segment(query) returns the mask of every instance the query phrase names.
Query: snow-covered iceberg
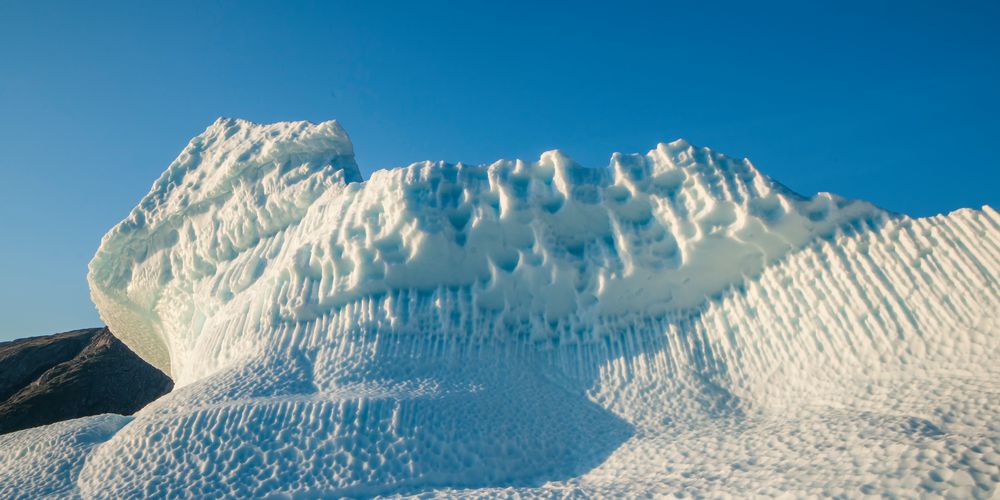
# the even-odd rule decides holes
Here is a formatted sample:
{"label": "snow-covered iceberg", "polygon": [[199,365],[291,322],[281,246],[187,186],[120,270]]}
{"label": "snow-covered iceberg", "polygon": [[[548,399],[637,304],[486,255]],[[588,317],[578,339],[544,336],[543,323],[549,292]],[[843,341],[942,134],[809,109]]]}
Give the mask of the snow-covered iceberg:
{"label": "snow-covered iceberg", "polygon": [[188,145],[129,216],[106,235],[90,266],[91,294],[104,320],[129,347],[174,378],[177,387],[74,462],[75,492],[85,497],[177,496],[362,496],[432,492],[438,495],[748,493],[836,494],[945,492],[989,496],[1000,480],[1000,214],[988,207],[917,220],[825,193],[803,198],[761,173],[751,164],[676,140],[641,155],[613,155],[609,168],[583,168],[555,150],[535,162],[501,161],[485,166],[423,162],[361,178],[347,134],[336,122],[259,124],[221,118]]}

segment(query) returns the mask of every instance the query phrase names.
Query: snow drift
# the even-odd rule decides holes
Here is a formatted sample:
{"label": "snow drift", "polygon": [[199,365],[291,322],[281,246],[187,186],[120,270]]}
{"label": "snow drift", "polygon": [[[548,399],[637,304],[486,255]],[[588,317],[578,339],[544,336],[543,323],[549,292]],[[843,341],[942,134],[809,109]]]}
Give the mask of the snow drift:
{"label": "snow drift", "polygon": [[90,266],[91,296],[109,327],[143,358],[172,375],[178,388],[108,435],[108,420],[94,421],[109,438],[72,462],[81,496],[362,496],[435,491],[439,494],[664,494],[674,492],[835,494],[945,492],[989,496],[1000,482],[1000,342],[1000,215],[988,207],[917,220],[825,193],[802,198],[758,171],[752,164],[678,141],[660,145],[645,155],[613,155],[609,169],[585,169],[555,150],[533,163],[503,160],[484,167],[427,162],[375,173],[363,183],[346,133],[335,122],[259,124],[220,119],[190,143],[127,218],[106,235]]}

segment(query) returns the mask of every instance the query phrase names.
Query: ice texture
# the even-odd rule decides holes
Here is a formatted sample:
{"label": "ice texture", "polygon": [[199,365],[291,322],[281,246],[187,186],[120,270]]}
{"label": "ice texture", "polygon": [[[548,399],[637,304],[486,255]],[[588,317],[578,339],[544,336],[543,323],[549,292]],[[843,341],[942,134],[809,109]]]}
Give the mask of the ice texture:
{"label": "ice texture", "polygon": [[0,436],[0,499],[19,499],[56,498],[62,499],[79,498],[80,494],[76,482],[83,463],[96,446],[105,441],[129,421],[131,417],[109,414],[104,414],[65,421]]}
{"label": "ice texture", "polygon": [[86,497],[355,496],[422,494],[441,496],[773,495],[949,494],[990,497],[1000,481],[1000,214],[989,207],[916,220],[826,193],[804,198],[764,175],[751,164],[676,140],[642,154],[613,154],[609,168],[584,168],[555,150],[533,162],[501,161],[484,166],[427,162],[376,172],[363,182],[347,135],[336,122],[259,124],[222,118],[190,143],[126,219],[106,235],[90,266],[91,296],[111,330],[145,359],[172,375],[178,389],[141,411],[76,467],[76,494]]}

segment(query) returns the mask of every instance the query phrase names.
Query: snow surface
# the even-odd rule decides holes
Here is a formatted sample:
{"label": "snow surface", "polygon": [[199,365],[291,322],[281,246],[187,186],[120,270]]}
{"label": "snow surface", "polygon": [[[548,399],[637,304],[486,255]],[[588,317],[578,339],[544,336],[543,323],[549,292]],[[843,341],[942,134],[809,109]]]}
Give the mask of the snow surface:
{"label": "snow surface", "polygon": [[[183,496],[360,496],[425,493],[431,496],[745,494],[837,495],[942,493],[989,498],[1000,483],[1000,214],[988,207],[917,220],[825,193],[805,199],[760,173],[753,165],[675,140],[643,155],[613,155],[609,169],[582,168],[555,150],[535,162],[501,161],[485,167],[426,162],[378,172],[362,183],[348,136],[336,122],[260,125],[222,118],[190,143],[125,220],[106,235],[89,268],[92,298],[111,329],[141,356],[173,375],[178,389],[140,412],[105,442],[85,449],[86,459],[60,462],[82,497]],[[32,463],[49,464],[46,448],[17,434],[0,444],[0,454],[30,454]],[[52,426],[28,431],[47,436],[68,432]]]}
{"label": "snow surface", "polygon": [[0,436],[0,498],[8,499],[29,498],[67,498],[80,497],[76,481],[85,460],[95,447],[108,439],[132,418],[119,415],[105,414],[55,423],[50,425],[21,431]]}

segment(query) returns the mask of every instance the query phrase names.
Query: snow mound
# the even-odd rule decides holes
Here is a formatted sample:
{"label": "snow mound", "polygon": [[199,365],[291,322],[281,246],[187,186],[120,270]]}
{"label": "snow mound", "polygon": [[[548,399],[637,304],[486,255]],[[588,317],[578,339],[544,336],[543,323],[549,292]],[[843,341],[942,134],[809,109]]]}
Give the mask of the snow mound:
{"label": "snow mound", "polygon": [[146,360],[172,374],[178,389],[146,408],[74,467],[75,493],[84,497],[363,496],[419,493],[443,496],[659,496],[671,493],[831,495],[946,493],[989,497],[1000,481],[1000,223],[1000,214],[988,207],[917,220],[824,193],[802,198],[758,171],[753,165],[677,140],[642,155],[613,155],[610,168],[586,169],[554,150],[533,163],[503,160],[484,167],[425,162],[378,172],[362,183],[347,136],[335,122],[262,125],[222,119],[192,141],[129,217],[106,235],[89,268],[92,296],[109,327]]}
{"label": "snow mound", "polygon": [[132,418],[119,415],[105,414],[60,422],[42,427],[24,430],[0,436],[0,498],[12,499],[27,498],[72,498],[80,496],[76,482],[80,471],[88,455],[97,446],[108,439]]}

